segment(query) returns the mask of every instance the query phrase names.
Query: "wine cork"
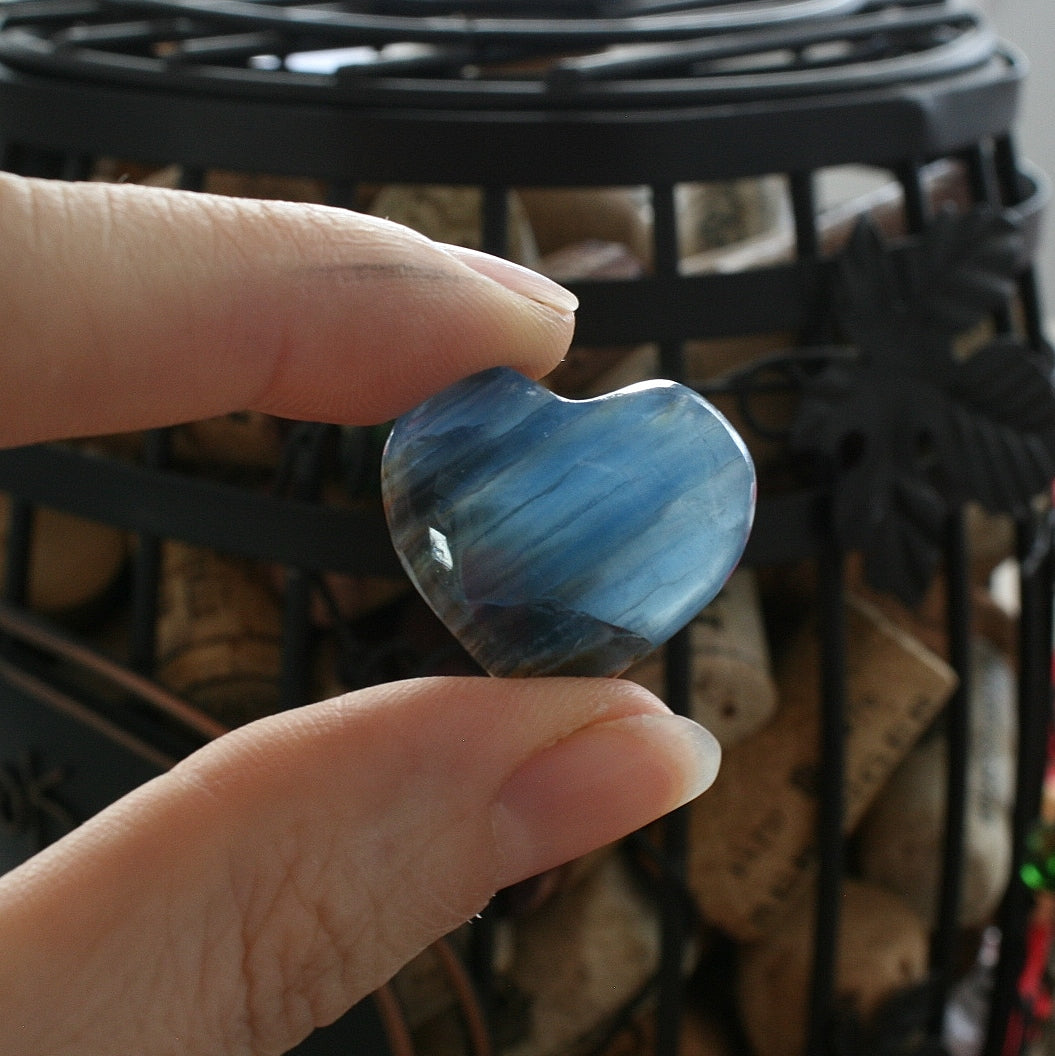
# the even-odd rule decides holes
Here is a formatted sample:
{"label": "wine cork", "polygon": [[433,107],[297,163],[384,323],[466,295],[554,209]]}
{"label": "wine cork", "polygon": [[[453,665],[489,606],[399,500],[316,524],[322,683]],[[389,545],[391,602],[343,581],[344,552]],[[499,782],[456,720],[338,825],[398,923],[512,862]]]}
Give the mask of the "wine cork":
{"label": "wine cork", "polygon": [[[359,620],[389,606],[414,592],[412,585],[404,574],[350,574],[322,571],[313,577],[309,618],[314,626],[329,630],[338,622],[346,623]],[[322,484],[319,500],[325,507],[349,511],[362,516],[383,518],[379,494],[350,495],[348,488],[338,482],[329,481]],[[275,564],[269,568],[269,580],[277,594],[284,589],[288,571],[286,566]],[[363,462],[362,478],[368,481],[370,487],[378,487],[378,467],[372,453]]]}
{"label": "wine cork", "polygon": [[[296,202],[323,203],[327,201],[327,184],[320,180],[304,177],[214,169],[205,173],[202,190],[212,194],[245,198],[278,200]],[[184,186],[185,169],[177,163],[155,168],[122,159],[103,159],[96,163],[91,179],[102,182],[131,182],[149,186],[176,189]]]}
{"label": "wine cork", "polygon": [[658,347],[653,344],[645,344],[636,347],[610,364],[606,365],[600,374],[594,377],[579,396],[587,398],[607,394],[636,383],[661,377]]}
{"label": "wine cork", "polygon": [[611,392],[640,380],[657,377],[658,365],[652,346],[592,346],[572,345],[559,365],[542,380],[542,384],[558,395],[570,399],[586,399]]}
{"label": "wine cork", "polygon": [[[540,272],[563,284],[586,279],[621,278],[630,279],[640,277],[644,272],[642,262],[622,243],[589,240],[570,244],[544,257],[539,266]],[[633,355],[636,346],[587,346],[573,344],[560,364],[542,380],[556,394],[569,398],[578,398],[591,395],[597,381]]]}
{"label": "wine cork", "polygon": [[[115,581],[123,566],[128,552],[127,535],[110,525],[77,517],[62,511],[41,507],[34,510],[31,534],[27,590],[29,608],[56,617],[71,613],[100,598]],[[9,495],[0,493],[0,578],[5,574],[11,503]]]}
{"label": "wine cork", "polygon": [[[692,621],[689,627],[692,671],[691,717],[711,731],[724,749],[732,747],[759,729],[772,718],[777,706],[777,692],[770,668],[770,658],[754,572],[741,567],[730,578],[714,600]],[[625,673],[625,677],[644,686],[662,698],[665,694],[665,649],[661,648]]]}
{"label": "wine cork", "polygon": [[509,982],[529,1000],[528,1033],[504,1049],[505,1056],[554,1056],[584,1051],[591,1036],[639,991],[656,970],[659,953],[659,930],[654,906],[640,894],[620,856],[610,856],[597,868],[518,924]]}
{"label": "wine cork", "polygon": [[1005,514],[991,513],[972,503],[966,507],[966,524],[972,576],[975,583],[987,584],[996,568],[1003,562],[1014,557],[1016,553],[1016,535],[1013,517]]}
{"label": "wine cork", "polygon": [[[824,761],[819,756],[820,662],[817,635],[807,631],[789,649],[777,678],[780,703],[775,717],[755,734],[726,752],[715,784],[693,804],[690,822],[689,884],[706,918],[729,934],[746,941],[759,938],[779,922],[816,869],[817,774]],[[887,777],[942,708],[957,682],[950,667],[866,603],[850,597],[846,610],[848,655],[845,760],[845,828],[851,831]]]}
{"label": "wine cork", "polygon": [[540,270],[555,281],[566,283],[591,278],[631,279],[641,277],[645,271],[642,259],[622,243],[595,239],[587,239],[565,245],[560,249],[543,256],[540,261]]}
{"label": "wine cork", "polygon": [[[968,756],[960,924],[965,927],[981,926],[990,918],[1009,880],[1011,864],[1011,825],[1016,747],[1014,674],[1004,657],[984,640],[975,639],[972,650]],[[939,729],[919,743],[901,763],[862,820],[858,834],[861,874],[901,896],[928,924],[935,924],[941,874],[947,789],[948,744]]]}
{"label": "wine cork", "polygon": [[157,634],[157,677],[163,684],[226,724],[235,726],[274,711],[278,705],[281,664],[281,613],[277,599],[247,562],[171,540],[163,546]]}
{"label": "wine cork", "polygon": [[225,170],[210,170],[206,175],[203,190],[209,193],[246,198],[280,200],[293,202],[322,203],[327,202],[327,184],[323,181],[312,178],[261,173],[253,173]]}
{"label": "wine cork", "polygon": [[518,191],[542,256],[550,255],[571,245],[591,241],[621,245],[647,269],[652,261],[652,240],[648,206],[642,193],[631,187],[600,187],[596,188],[523,188]]}
{"label": "wine cork", "polygon": [[331,601],[328,605],[317,591],[313,594],[310,617],[316,626],[324,628],[332,627],[336,620],[348,621],[359,619],[387,606],[409,594],[412,588],[408,581],[384,576],[354,576],[336,573],[323,573],[322,581]]}
{"label": "wine cork", "polygon": [[[860,218],[866,215],[886,240],[901,238],[911,233],[906,210],[902,185],[897,180],[885,180],[843,201],[838,201],[822,210],[818,218],[822,252],[826,255],[834,255],[849,241]],[[925,166],[921,171],[923,188],[932,211],[936,216],[949,209],[962,212],[975,207],[965,166],[961,162],[942,159]]]}
{"label": "wine cork", "polygon": [[283,451],[283,429],[278,419],[260,412],[244,411],[184,424],[172,430],[172,455],[177,461],[203,469],[214,467],[272,471],[279,465]]}
{"label": "wine cork", "polygon": [[752,178],[720,182],[681,184],[676,188],[675,201],[678,219],[679,254],[683,259],[706,251],[728,246],[776,229],[789,227],[789,212],[780,180],[775,178]]}
{"label": "wine cork", "polygon": [[[1019,643],[1019,622],[1016,614],[1009,613],[1003,600],[998,600],[990,590],[981,586],[975,586],[972,590],[971,598],[973,625],[979,636],[984,639],[1012,663],[1017,662]],[[1017,573],[1017,564],[1013,570]]]}
{"label": "wine cork", "polygon": [[[743,378],[744,372],[754,369],[737,391],[706,393],[707,397],[725,416],[742,437],[752,456],[760,481],[769,488],[780,489],[784,482],[773,479],[776,472],[783,473],[787,457],[786,443],[782,438],[791,426],[798,411],[800,394],[780,373],[765,367],[765,361],[795,346],[795,335],[787,330],[688,340],[683,347],[686,374],[691,383],[722,382]],[[682,260],[681,271],[687,275],[748,272],[792,259],[794,254],[794,233],[783,225],[729,246],[697,253]]]}
{"label": "wine cork", "polygon": [[906,633],[918,640],[927,648],[944,659],[948,659],[947,587],[943,576],[935,575],[920,599],[914,605],[909,605],[887,592],[875,589],[868,582],[866,568],[860,555],[850,555],[846,563],[846,579],[849,589],[858,597],[874,607]]}
{"label": "wine cork", "polygon": [[[736,373],[774,353],[795,346],[794,334],[785,330],[687,341],[684,346],[685,370],[691,380],[714,380]],[[694,253],[681,261],[681,272],[687,275],[742,272],[767,266],[791,258],[794,246],[793,233],[787,225],[776,222],[775,216],[772,223],[748,231],[744,238],[733,243]],[[751,408],[763,424],[777,428],[788,425],[797,403],[797,396],[791,392],[751,396]],[[735,397],[717,395],[710,398],[739,429],[743,423],[741,410]],[[745,425],[741,430],[749,442],[760,441]]]}
{"label": "wine cork", "polygon": [[[135,183],[141,183],[145,181],[158,171],[157,166],[149,165],[127,159],[108,157],[100,157],[94,159],[89,177],[92,182]],[[178,186],[177,182],[173,182],[170,186]],[[175,165],[170,168],[179,170]]]}
{"label": "wine cork", "polygon": [[[714,184],[692,185],[678,190],[682,197],[681,269],[686,275],[704,272],[736,272],[792,260],[796,252],[796,235],[779,179],[758,181],[746,180],[730,185]],[[867,216],[887,240],[908,235],[903,188],[896,180],[887,180],[819,210],[814,220],[824,256],[834,255],[847,244],[861,218]],[[922,172],[924,188],[933,211],[938,213],[945,209],[967,210],[972,202],[963,164],[942,160],[925,167]],[[716,213],[720,217],[741,216],[739,237],[729,239],[728,232],[737,222],[713,223],[710,217]],[[704,217],[702,223],[693,222],[693,215]]]}
{"label": "wine cork", "polygon": [[[876,885],[846,879],[842,891],[835,977],[836,1003],[843,1015],[851,1014],[866,1027],[891,997],[902,990],[920,983],[926,978],[928,958],[928,935],[921,921],[903,901]],[[758,941],[739,950],[736,985],[741,1021],[756,1056],[799,1056],[805,1043],[807,1008],[813,958],[814,902],[807,898],[800,911],[787,918]]]}
{"label": "wine cork", "polygon": [[[916,604],[909,606],[890,594],[873,589],[868,585],[861,561],[851,557],[847,563],[847,579],[851,590],[880,610],[886,616],[922,642],[927,648],[947,659],[949,654],[948,593],[945,578],[940,575],[934,576],[924,594]],[[979,635],[998,648],[1005,656],[1013,657],[1017,649],[1017,621],[983,581],[969,584],[972,623]]]}
{"label": "wine cork", "polygon": [[[581,858],[499,892],[490,908],[492,914],[490,956],[492,973],[500,980],[509,976],[516,962],[519,931],[533,926],[524,920],[543,910],[545,906],[586,880],[618,853],[616,845],[610,845]],[[392,984],[410,1030],[429,1035],[429,1053],[437,1036],[435,1021],[457,1008],[457,995],[452,989],[448,971],[436,948],[429,947],[405,965],[393,978]],[[448,935],[443,941],[463,958],[467,956],[475,923],[469,922]]]}
{"label": "wine cork", "polygon": [[522,917],[536,912],[552,900],[583,881],[602,866],[608,859],[618,852],[618,844],[609,844],[578,858],[526,879],[500,891],[492,904],[502,915],[514,918]]}
{"label": "wine cork", "polygon": [[[437,241],[475,249],[482,249],[482,191],[473,187],[408,184],[393,184],[380,189],[369,207],[372,215],[383,217],[411,228]],[[509,192],[507,231],[508,248],[506,254],[510,259],[528,267],[537,268],[540,256],[524,207],[515,192]]]}
{"label": "wine cork", "polygon": [[[390,981],[407,1026],[412,1031],[416,1031],[457,1007],[458,996],[452,988],[450,979],[436,948],[429,946],[403,966]],[[466,927],[464,926],[444,939],[458,956],[464,956],[466,944]]]}

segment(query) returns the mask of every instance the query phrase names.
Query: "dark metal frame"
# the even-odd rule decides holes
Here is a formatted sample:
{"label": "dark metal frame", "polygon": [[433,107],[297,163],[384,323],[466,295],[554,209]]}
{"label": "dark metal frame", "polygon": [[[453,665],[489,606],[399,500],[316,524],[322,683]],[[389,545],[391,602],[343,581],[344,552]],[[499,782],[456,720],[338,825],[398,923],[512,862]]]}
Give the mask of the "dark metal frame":
{"label": "dark metal frame", "polygon": [[[648,35],[626,35],[627,50],[565,61],[546,79],[467,83],[444,67],[431,87],[419,69],[388,69],[380,79],[347,69],[326,80],[238,73],[235,31],[260,34],[241,48],[276,47],[274,33],[294,33],[283,49],[313,45],[335,21],[337,42],[355,37],[338,16],[333,19],[265,4],[47,3],[13,4],[0,29],[0,139],[3,169],[58,178],[82,178],[99,156],[182,163],[186,185],[194,189],[210,167],[298,175],[327,180],[334,205],[349,204],[359,181],[470,184],[483,188],[483,247],[504,254],[508,187],[648,186],[654,219],[654,271],[640,280],[581,282],[578,338],[585,346],[657,342],[664,374],[685,381],[684,340],[786,330],[809,336],[835,268],[819,249],[815,173],[829,166],[864,163],[888,170],[902,185],[911,233],[931,222],[920,173],[935,158],[964,161],[975,201],[1012,218],[1023,235],[1023,258],[1015,280],[1028,345],[1046,349],[1031,263],[1047,187],[1017,159],[1011,135],[1024,69],[1015,49],[993,43],[981,21],[930,2],[905,4],[901,17],[918,37],[911,55],[862,57],[841,66],[762,72],[750,86],[697,68],[733,43],[743,54],[783,33],[813,40],[844,39],[852,23],[875,36],[884,3],[831,3],[817,23],[773,18],[780,5],[758,4],[759,24],[726,24],[740,8],[701,4],[714,24],[701,33],[684,33],[692,4],[636,5],[635,28],[665,20],[659,48]],[[34,506],[54,506],[136,531],[139,542],[133,577],[132,667],[151,673],[160,539],[173,536],[287,564],[284,705],[303,702],[310,576],[322,569],[356,572],[397,568],[382,522],[320,507],[312,500],[313,458],[302,460],[290,495],[265,498],[169,471],[164,431],[156,433],[139,467],[49,446],[0,453],[0,488],[15,493],[3,596],[16,609],[23,605]],[[823,659],[818,905],[807,1052],[813,1056],[833,1051],[833,985],[844,847],[842,790],[846,652],[844,557],[858,542],[835,514],[839,475],[781,496],[763,496],[746,560],[761,566],[807,558],[817,561]],[[798,245],[793,261],[733,274],[685,275],[679,271],[674,193],[677,184],[772,174],[787,176]],[[943,536],[952,660],[962,682],[947,711],[950,749],[949,805],[940,917],[934,943],[927,1029],[934,1039],[955,967],[968,738],[967,710],[971,621],[962,507],[951,505]],[[1052,566],[1047,519],[1018,517],[1022,610],[1019,656],[1019,759],[1012,860],[1019,861],[1037,809],[1050,709]],[[657,1049],[663,1055],[677,1051],[687,911],[677,885],[686,854],[686,813],[669,818],[662,847],[668,890],[660,900],[663,943],[657,978]],[[1031,895],[1013,879],[1000,914],[1003,944],[986,1053],[996,1056],[1015,992]],[[183,19],[180,62],[130,54],[106,26],[134,15]],[[507,46],[511,20],[477,21],[473,40],[439,3],[442,48]],[[686,639],[679,635],[668,651],[668,701],[677,710],[688,711],[692,667]],[[608,44],[607,8],[588,14],[596,40]],[[422,11],[407,0],[390,19]],[[545,37],[571,25],[550,17]],[[204,36],[200,20],[215,16],[214,34]]]}

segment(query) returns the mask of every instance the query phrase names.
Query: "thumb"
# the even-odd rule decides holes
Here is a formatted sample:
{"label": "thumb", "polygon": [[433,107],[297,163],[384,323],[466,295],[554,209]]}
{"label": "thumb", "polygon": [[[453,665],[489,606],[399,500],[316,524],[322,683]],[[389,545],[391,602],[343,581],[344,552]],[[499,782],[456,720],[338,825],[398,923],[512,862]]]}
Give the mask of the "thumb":
{"label": "thumb", "polygon": [[[0,947],[21,952],[0,965],[0,1019],[14,1034],[0,1052],[225,1054],[285,1052],[317,1026],[330,1022],[434,940],[480,911],[495,890],[612,841],[692,798],[714,779],[719,749],[711,736],[629,682],[579,679],[500,680],[431,679],[380,686],[260,721],[229,734],[115,805],[0,882]],[[53,1009],[56,990],[76,996],[76,1008]]]}

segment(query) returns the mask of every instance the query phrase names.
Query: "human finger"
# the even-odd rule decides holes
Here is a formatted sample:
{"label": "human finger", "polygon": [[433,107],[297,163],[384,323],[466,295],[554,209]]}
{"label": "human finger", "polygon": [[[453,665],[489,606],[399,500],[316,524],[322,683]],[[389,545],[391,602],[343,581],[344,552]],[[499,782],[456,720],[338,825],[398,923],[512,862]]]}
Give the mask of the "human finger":
{"label": "human finger", "polygon": [[460,377],[489,366],[508,365],[538,377],[558,362],[571,340],[575,299],[539,274],[487,255],[440,244],[385,220],[323,206],[240,199],[138,186],[33,180],[0,173],[0,368],[0,446],[75,435],[129,430],[253,408],[292,418],[360,424],[386,420]]}
{"label": "human finger", "polygon": [[[128,797],[0,881],[0,947],[19,953],[0,963],[0,1052],[106,1053],[178,1051],[184,1056],[284,1052],[316,1026],[327,1023],[385,980],[426,945],[480,911],[494,891],[615,839],[690,799],[714,779],[719,750],[713,738],[632,683],[611,680],[450,678],[380,686],[242,727]],[[60,990],[77,998],[64,1005],[54,999]]]}

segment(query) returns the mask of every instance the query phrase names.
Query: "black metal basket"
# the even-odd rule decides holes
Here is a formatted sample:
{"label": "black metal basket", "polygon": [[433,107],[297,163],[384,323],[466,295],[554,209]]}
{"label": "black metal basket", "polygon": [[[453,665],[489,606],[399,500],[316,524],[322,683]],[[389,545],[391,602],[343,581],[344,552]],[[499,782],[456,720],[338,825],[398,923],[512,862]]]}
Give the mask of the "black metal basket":
{"label": "black metal basket", "polygon": [[[746,562],[760,569],[806,561],[815,568],[823,664],[817,906],[807,1052],[843,1051],[833,986],[845,839],[846,557],[862,552],[876,585],[913,602],[941,568],[948,590],[947,631],[960,686],[946,711],[950,766],[942,895],[927,987],[896,1051],[937,1052],[942,1010],[957,970],[966,761],[971,620],[964,510],[975,502],[1014,520],[1020,569],[1019,739],[1013,859],[1019,861],[1038,809],[1050,707],[1052,581],[1045,485],[1055,470],[1047,379],[1052,365],[1031,268],[1047,183],[1016,156],[1012,135],[1024,63],[974,12],[930,0],[536,0],[400,0],[320,5],[238,0],[13,0],[0,15],[0,160],[7,171],[64,179],[90,178],[104,158],[151,167],[178,163],[182,187],[199,190],[214,169],[311,178],[331,204],[355,206],[364,184],[417,183],[479,187],[483,249],[505,256],[511,189],[637,187],[651,216],[650,266],[638,277],[572,283],[581,303],[576,341],[585,347],[656,345],[661,372],[738,407],[740,421],[781,449],[780,486],[764,487]],[[308,700],[311,590],[321,572],[392,574],[398,570],[379,511],[338,509],[318,502],[320,470],[333,451],[334,431],[307,425],[290,432],[282,488],[267,494],[173,470],[165,431],[152,434],[136,460],[47,445],[0,453],[0,488],[12,493],[4,590],[5,663],[49,681],[51,700],[73,701],[61,714],[91,721],[171,759],[211,735],[153,699],[145,705],[73,680],[26,627],[28,557],[36,508],[55,507],[136,533],[125,656],[127,671],[153,675],[160,547],[174,538],[284,567],[281,707]],[[678,249],[678,188],[684,184],[775,177],[788,202],[791,234],[779,255],[737,268],[691,272]],[[676,1051],[691,919],[681,888],[687,829],[684,811],[668,819],[651,877],[660,908],[662,951],[653,982],[657,1049]],[[898,236],[886,238],[865,222],[837,252],[827,245],[817,179],[825,170],[850,165],[884,171],[900,196]],[[1042,381],[1020,423],[986,418],[985,401],[1003,398],[983,355],[970,379],[939,372],[954,334],[982,322],[992,327],[992,343]],[[918,274],[927,261],[974,267],[970,245],[1000,249],[979,273],[982,294],[942,310],[932,284],[910,291],[920,303],[885,328],[866,276]],[[1013,878],[998,917],[1003,936],[985,1052],[999,1053],[1015,999],[1031,893]],[[686,367],[685,343],[777,333],[791,335],[785,347],[731,374]],[[53,756],[48,723],[21,719],[4,724],[5,754]],[[692,662],[684,634],[667,649],[668,701],[688,711]],[[758,395],[791,393],[797,413],[774,431],[754,409]],[[952,214],[935,208],[933,180],[952,169],[961,200]],[[92,783],[82,814],[122,789]],[[900,381],[902,397],[883,403],[875,378]],[[117,759],[103,767],[135,784],[143,775]],[[487,949],[479,949],[476,981],[488,999]],[[991,452],[960,465],[955,452],[972,444]]]}

